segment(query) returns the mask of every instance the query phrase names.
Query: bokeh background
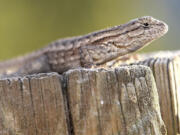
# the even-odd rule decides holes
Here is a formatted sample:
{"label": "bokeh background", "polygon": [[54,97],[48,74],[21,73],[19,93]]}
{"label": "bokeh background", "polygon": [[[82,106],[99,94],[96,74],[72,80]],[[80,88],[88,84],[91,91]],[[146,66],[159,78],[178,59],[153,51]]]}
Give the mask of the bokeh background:
{"label": "bokeh background", "polygon": [[165,21],[169,26],[169,31],[167,35],[153,43],[149,46],[143,49],[141,52],[155,51],[162,50],[176,50],[180,49],[180,0],[0,0],[0,60],[3,60],[30,52],[46,45],[52,41],[60,38],[73,36],[85,34],[94,31],[112,26],[121,24],[125,23],[130,20],[135,18],[147,15],[152,16],[161,20]]}

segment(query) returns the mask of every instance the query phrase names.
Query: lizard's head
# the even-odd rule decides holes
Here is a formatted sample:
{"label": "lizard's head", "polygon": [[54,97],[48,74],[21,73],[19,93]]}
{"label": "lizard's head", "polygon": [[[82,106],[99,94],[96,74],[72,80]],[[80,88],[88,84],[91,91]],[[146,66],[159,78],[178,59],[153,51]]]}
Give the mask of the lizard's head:
{"label": "lizard's head", "polygon": [[103,32],[108,33],[110,34],[105,34],[105,37],[102,33],[102,37],[100,39],[96,39],[94,42],[94,43],[99,44],[104,44],[108,46],[111,46],[111,49],[114,45],[114,50],[116,47],[117,51],[119,49],[121,54],[123,55],[128,53],[136,51],[138,49],[143,47],[151,42],[156,39],[157,39],[167,33],[168,29],[168,25],[165,23],[154,18],[150,16],[146,16],[132,20],[128,23],[123,25],[116,26]]}
{"label": "lizard's head", "polygon": [[[163,22],[153,18],[154,17],[147,16],[139,18],[131,20],[131,21],[123,25],[116,26],[112,28],[98,32],[96,32],[90,35],[90,40],[89,53],[93,52],[92,53],[91,56],[93,57],[93,61],[95,61],[95,63],[100,64],[106,62],[115,58],[135,51],[143,47],[151,42],[156,39],[157,39],[165,34],[168,30],[168,25]],[[91,46],[95,44],[95,47]]]}
{"label": "lizard's head", "polygon": [[135,19],[124,25],[118,27],[123,30],[121,31],[123,32],[119,33],[119,38],[115,38],[117,39],[113,41],[113,44],[117,47],[123,49],[127,49],[128,52],[127,53],[136,51],[138,49],[143,47],[153,41],[161,37],[162,36],[167,33],[168,29],[168,25],[162,21],[156,19],[150,16],[145,16],[137,19]]}
{"label": "lizard's head", "polygon": [[[127,33],[127,37],[129,40],[130,41],[129,44],[136,44],[141,47],[147,44],[156,39],[157,39],[167,33],[168,29],[168,25],[167,24],[154,18],[150,16],[146,16],[130,21],[130,23],[126,25],[128,25],[130,26],[129,29]],[[128,30],[128,27],[127,28]]]}

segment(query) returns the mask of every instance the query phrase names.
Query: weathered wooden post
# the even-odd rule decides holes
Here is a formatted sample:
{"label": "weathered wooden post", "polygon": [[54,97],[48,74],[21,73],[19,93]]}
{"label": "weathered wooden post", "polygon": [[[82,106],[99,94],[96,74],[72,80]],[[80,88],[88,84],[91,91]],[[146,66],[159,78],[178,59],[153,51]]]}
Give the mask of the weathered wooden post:
{"label": "weathered wooden post", "polygon": [[102,135],[116,134],[125,135],[166,135],[166,128],[161,118],[158,95],[154,79],[150,68],[143,66],[127,66],[125,67],[121,67],[110,70],[100,69],[93,69],[87,70],[83,69],[71,70],[62,75],[56,73],[40,74],[23,77],[2,79],[0,82],[0,130],[1,134],[12,135],[10,134],[28,135],[32,134],[47,135]]}

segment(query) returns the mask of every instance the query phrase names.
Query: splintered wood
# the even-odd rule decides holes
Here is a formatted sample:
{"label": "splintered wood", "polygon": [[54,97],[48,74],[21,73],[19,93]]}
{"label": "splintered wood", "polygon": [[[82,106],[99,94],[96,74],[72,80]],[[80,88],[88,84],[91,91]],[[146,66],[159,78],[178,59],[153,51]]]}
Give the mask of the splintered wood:
{"label": "splintered wood", "polygon": [[20,135],[97,135],[117,135],[115,134],[124,135],[166,135],[166,128],[161,118],[158,95],[154,79],[150,68],[143,66],[135,65],[133,66],[129,66],[117,68],[111,70],[95,69],[91,69],[87,70],[83,69],[71,70],[62,75],[63,76],[54,73],[44,74],[15,78],[0,79],[0,134],[7,135],[17,134]]}

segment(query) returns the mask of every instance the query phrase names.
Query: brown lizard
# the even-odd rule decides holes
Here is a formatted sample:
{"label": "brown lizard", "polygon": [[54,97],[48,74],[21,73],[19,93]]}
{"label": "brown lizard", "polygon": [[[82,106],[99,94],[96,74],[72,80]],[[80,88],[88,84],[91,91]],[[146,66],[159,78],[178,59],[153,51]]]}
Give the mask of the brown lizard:
{"label": "brown lizard", "polygon": [[8,75],[9,74],[29,74],[47,72],[55,72],[62,73],[70,69],[81,67],[90,68],[93,66],[97,66],[103,64],[116,58],[133,52],[143,47],[148,44],[152,41],[164,35],[168,30],[168,26],[163,22],[153,18],[149,16],[139,18],[135,19],[125,24],[117,26],[107,29],[95,32],[82,36],[75,37],[57,40],[57,41],[51,43],[47,47],[23,56],[2,62],[0,64],[0,74]]}

